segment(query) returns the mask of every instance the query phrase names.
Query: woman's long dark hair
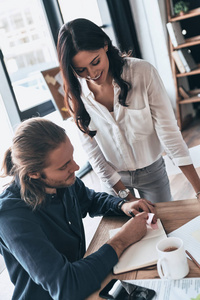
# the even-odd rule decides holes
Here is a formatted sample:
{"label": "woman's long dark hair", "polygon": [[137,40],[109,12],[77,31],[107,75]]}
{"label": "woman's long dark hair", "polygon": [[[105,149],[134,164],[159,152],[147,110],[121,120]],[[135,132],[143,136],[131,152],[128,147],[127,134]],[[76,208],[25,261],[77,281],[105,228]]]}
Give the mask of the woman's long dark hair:
{"label": "woman's long dark hair", "polygon": [[90,131],[88,128],[91,119],[85,108],[81,98],[81,86],[72,69],[72,58],[80,51],[88,51],[101,49],[106,45],[108,45],[107,55],[109,60],[109,70],[118,85],[120,86],[121,90],[119,97],[119,103],[124,106],[126,106],[126,99],[128,91],[131,86],[130,84],[121,78],[123,68],[125,61],[119,50],[113,46],[110,39],[102,29],[92,22],[86,19],[76,19],[63,25],[59,31],[57,49],[60,66],[64,82],[64,87],[66,94],[66,100],[69,108],[79,129],[85,133],[92,137],[96,134],[96,131]]}

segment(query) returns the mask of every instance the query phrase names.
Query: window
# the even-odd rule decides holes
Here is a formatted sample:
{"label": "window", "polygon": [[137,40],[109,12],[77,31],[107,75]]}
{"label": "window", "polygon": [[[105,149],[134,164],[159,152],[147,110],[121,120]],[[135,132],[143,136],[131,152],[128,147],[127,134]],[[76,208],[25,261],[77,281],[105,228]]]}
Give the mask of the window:
{"label": "window", "polygon": [[33,115],[44,115],[55,110],[53,103],[51,94],[45,83],[40,71],[58,66],[58,63],[56,49],[49,27],[42,1],[40,0],[33,0],[29,1],[23,0],[1,0],[0,21],[0,47],[4,55],[4,59],[16,98],[21,120],[32,116]]}
{"label": "window", "polygon": [[96,0],[72,0],[74,1],[68,0],[58,0],[63,17],[65,23],[72,20],[76,18],[85,18],[90,20],[95,23],[99,26],[102,26],[102,22],[97,2]]}

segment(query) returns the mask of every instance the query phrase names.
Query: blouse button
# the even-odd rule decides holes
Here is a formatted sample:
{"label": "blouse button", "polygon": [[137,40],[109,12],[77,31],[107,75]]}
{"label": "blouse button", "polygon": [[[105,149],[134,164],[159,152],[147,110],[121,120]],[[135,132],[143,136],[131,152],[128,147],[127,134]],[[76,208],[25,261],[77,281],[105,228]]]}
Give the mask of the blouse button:
{"label": "blouse button", "polygon": [[70,226],[71,224],[70,220],[69,222],[68,222]]}

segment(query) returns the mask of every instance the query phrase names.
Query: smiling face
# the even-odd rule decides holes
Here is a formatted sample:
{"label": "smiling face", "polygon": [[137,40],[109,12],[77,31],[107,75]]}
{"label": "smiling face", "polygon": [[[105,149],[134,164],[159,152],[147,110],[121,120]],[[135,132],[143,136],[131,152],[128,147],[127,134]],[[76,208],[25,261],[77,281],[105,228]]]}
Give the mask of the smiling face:
{"label": "smiling face", "polygon": [[50,194],[55,193],[57,188],[61,188],[71,186],[76,181],[75,172],[80,168],[75,162],[73,158],[73,147],[68,137],[66,135],[66,140],[58,146],[58,148],[50,152],[47,159],[47,167],[43,169],[41,173],[36,173],[29,176],[35,179],[39,179],[45,184],[45,188],[46,192]]}
{"label": "smiling face", "polygon": [[107,49],[107,44],[105,47],[98,50],[92,51],[80,51],[73,57],[72,61],[72,65],[73,69],[77,75],[81,77],[98,85],[100,85],[106,82],[108,78],[109,74],[109,62],[107,54],[106,55]]}

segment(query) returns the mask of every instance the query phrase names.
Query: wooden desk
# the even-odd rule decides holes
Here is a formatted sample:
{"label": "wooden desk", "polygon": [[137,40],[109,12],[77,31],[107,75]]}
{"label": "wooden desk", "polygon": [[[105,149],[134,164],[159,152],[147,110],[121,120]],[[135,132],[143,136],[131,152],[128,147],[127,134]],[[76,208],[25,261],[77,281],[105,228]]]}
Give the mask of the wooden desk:
{"label": "wooden desk", "polygon": [[[197,216],[200,216],[200,202],[196,199],[189,200],[182,200],[156,204],[157,215],[161,220],[165,230],[167,234],[178,228]],[[109,230],[116,228],[121,227],[128,218],[129,217],[104,217],[100,223],[86,253],[86,256],[98,250],[109,238]],[[140,269],[118,275],[113,275],[111,272],[102,283],[101,290],[112,278],[116,278],[121,280],[136,279],[148,279],[159,278],[157,271],[156,265],[148,268]],[[187,277],[200,277],[200,270],[190,259],[189,262],[190,271]],[[99,296],[99,290],[86,299],[89,300],[103,300]]]}

